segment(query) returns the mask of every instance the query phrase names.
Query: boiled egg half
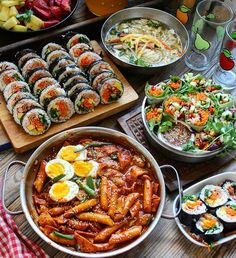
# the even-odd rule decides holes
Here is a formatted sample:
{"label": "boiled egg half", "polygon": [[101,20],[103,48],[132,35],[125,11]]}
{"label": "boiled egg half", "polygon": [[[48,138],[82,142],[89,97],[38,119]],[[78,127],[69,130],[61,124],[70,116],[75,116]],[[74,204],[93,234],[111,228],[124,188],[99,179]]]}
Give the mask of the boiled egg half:
{"label": "boiled egg half", "polygon": [[59,181],[65,181],[71,179],[74,175],[74,169],[73,167],[69,162],[62,159],[54,159],[50,161],[47,164],[45,169],[47,176],[51,178],[52,179],[62,174],[66,175]]}
{"label": "boiled egg half", "polygon": [[69,162],[73,162],[77,160],[86,160],[87,158],[87,151],[86,149],[81,151],[82,152],[75,152],[76,150],[80,150],[85,147],[82,145],[69,145],[61,148],[57,155],[57,158],[65,160]]}
{"label": "boiled egg half", "polygon": [[49,194],[50,197],[53,201],[62,203],[71,201],[71,200],[77,196],[79,192],[79,188],[77,184],[74,182],[68,181],[64,181],[62,182],[58,182],[53,184],[50,189]]}
{"label": "boiled egg half", "polygon": [[76,175],[80,177],[85,177],[90,176],[95,178],[97,177],[97,173],[99,169],[99,163],[96,163],[98,162],[92,160],[88,161],[83,161],[79,160],[81,161],[76,161],[73,163],[73,167]]}

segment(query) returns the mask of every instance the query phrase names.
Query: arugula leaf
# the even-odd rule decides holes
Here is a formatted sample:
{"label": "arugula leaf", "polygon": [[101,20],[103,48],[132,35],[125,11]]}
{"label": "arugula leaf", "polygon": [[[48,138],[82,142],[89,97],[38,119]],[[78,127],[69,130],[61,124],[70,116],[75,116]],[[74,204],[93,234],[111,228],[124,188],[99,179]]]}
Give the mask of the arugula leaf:
{"label": "arugula leaf", "polygon": [[21,21],[30,22],[31,18],[32,14],[33,16],[33,11],[31,10],[26,10],[25,12],[21,14],[17,14],[16,17],[17,19]]}

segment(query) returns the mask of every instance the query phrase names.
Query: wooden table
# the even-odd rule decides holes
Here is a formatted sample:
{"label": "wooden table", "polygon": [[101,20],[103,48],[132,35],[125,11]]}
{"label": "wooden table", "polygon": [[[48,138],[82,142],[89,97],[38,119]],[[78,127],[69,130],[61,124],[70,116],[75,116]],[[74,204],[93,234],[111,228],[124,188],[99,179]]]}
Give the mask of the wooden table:
{"label": "wooden table", "polygon": [[[125,254],[118,256],[123,258],[144,257],[167,257],[165,258],[174,257],[235,257],[236,249],[236,240],[216,248],[210,252],[205,248],[200,248],[187,240],[178,229],[174,221],[163,219],[161,219],[156,227],[146,240],[137,247]],[[183,61],[180,61],[173,67],[157,74],[153,77],[141,75],[135,76],[126,71],[123,71],[130,84],[133,86],[140,96],[137,106],[142,102],[144,85],[146,81],[153,82],[167,78],[171,74],[180,74],[190,70],[185,65]],[[19,189],[19,185],[21,178],[21,170],[16,167],[10,171],[7,183],[7,192],[6,201],[9,208],[13,210],[20,209]],[[24,215],[20,215],[14,217],[16,223],[22,232],[29,238],[35,242],[45,250],[51,257],[65,258],[72,257],[59,252],[40,239],[34,232],[26,220]],[[13,150],[9,150],[0,154],[0,175],[2,175],[10,161],[17,160],[27,161],[32,153],[32,151],[22,154],[15,154]],[[102,121],[95,125],[112,128],[120,131],[120,129],[117,123],[118,118],[131,110],[127,110]],[[97,19],[87,11],[84,5],[77,12],[73,22],[81,21],[85,19]],[[236,171],[236,162],[232,161],[220,170],[215,172],[215,174],[228,171]],[[177,193],[172,194],[167,196],[166,205],[166,212],[172,210],[172,202]],[[0,45],[6,45],[11,42],[15,42],[15,39],[6,34]],[[211,75],[215,67],[211,67],[207,72],[207,75]]]}

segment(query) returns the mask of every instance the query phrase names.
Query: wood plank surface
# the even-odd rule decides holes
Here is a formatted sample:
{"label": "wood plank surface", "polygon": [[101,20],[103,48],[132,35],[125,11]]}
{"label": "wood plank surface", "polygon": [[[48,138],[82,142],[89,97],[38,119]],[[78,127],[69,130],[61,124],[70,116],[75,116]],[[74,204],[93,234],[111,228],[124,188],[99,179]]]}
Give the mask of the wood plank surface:
{"label": "wood plank surface", "polygon": [[[195,245],[188,241],[181,233],[173,220],[160,219],[158,224],[148,238],[139,245],[123,255],[115,256],[121,258],[204,258],[234,258],[236,253],[236,240],[226,244],[218,247],[209,252],[206,248],[202,248]],[[138,76],[132,74],[128,71],[121,69],[122,72],[128,80],[131,85],[133,85],[139,96],[139,100],[137,106],[141,104],[144,94],[143,92],[146,81],[154,82],[165,79],[171,74],[179,74],[188,71],[188,69],[182,60],[174,66],[162,71],[160,71],[153,77],[140,74]],[[36,235],[27,222],[24,215],[14,216],[16,223],[22,232],[40,246],[48,253],[50,257],[61,258],[71,258],[73,257],[59,252],[50,246],[43,241]],[[20,167],[15,167],[10,171],[7,182],[7,203],[10,208],[15,210],[20,209],[19,186],[21,178]],[[23,154],[17,154],[10,150],[11,151],[0,152],[0,176],[2,175],[10,161],[18,159],[23,161],[27,161],[32,153],[32,150]],[[121,130],[116,120],[128,112],[132,112],[133,108],[128,111],[124,111],[101,121],[95,125]],[[76,18],[76,21],[82,21],[94,15],[87,13],[86,8],[83,4],[80,11],[75,14]],[[215,172],[215,174],[230,171],[236,171],[236,161],[231,161],[231,162]],[[171,212],[172,208],[172,203],[177,193],[167,194],[165,212]],[[15,41],[11,34],[1,40],[0,45],[2,46]],[[96,30],[92,32],[96,35]]]}
{"label": "wood plank surface", "polygon": [[[116,66],[111,60],[105,53],[96,41],[90,41],[95,51],[102,54],[104,60],[108,62],[111,66],[116,74],[118,79],[120,79],[124,86],[124,93],[122,97],[116,102],[106,105],[100,105],[96,107],[95,111],[87,114],[81,115],[75,114],[72,118],[67,121],[63,123],[57,124],[54,123],[46,133],[42,135],[38,136],[31,136],[25,133],[22,127],[16,124],[11,114],[9,113],[2,95],[0,97],[0,119],[5,130],[12,144],[14,149],[17,153],[21,153],[34,148],[38,146],[50,137],[62,131],[75,127],[88,125],[96,122],[131,107],[135,103],[138,98],[137,94]],[[23,47],[27,48],[27,44]]]}

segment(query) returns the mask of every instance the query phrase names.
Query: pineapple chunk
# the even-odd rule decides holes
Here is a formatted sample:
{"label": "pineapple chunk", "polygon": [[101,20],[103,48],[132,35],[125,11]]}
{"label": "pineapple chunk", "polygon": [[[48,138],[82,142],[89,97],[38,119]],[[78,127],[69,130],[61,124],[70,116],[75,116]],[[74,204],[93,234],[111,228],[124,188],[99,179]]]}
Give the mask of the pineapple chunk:
{"label": "pineapple chunk", "polygon": [[3,28],[7,30],[8,30],[12,28],[20,22],[15,18],[17,17],[12,17],[10,18],[3,24]]}
{"label": "pineapple chunk", "polygon": [[9,7],[15,6],[20,4],[18,3],[21,1],[15,0],[5,0],[1,1],[2,6]]}
{"label": "pineapple chunk", "polygon": [[12,29],[13,31],[22,32],[26,32],[27,31],[27,27],[22,25],[15,25]]}
{"label": "pineapple chunk", "polygon": [[11,6],[13,7],[10,7],[9,15],[10,17],[15,16],[18,14],[18,11],[15,6]]}
{"label": "pineapple chunk", "polygon": [[43,20],[42,20],[36,16],[35,15],[31,15],[31,17],[30,22],[25,22],[26,27],[29,29],[34,30],[32,31],[39,30],[43,27],[44,23]]}
{"label": "pineapple chunk", "polygon": [[0,13],[0,20],[3,21],[7,21],[9,18],[9,14],[10,8],[3,6],[2,7]]}

